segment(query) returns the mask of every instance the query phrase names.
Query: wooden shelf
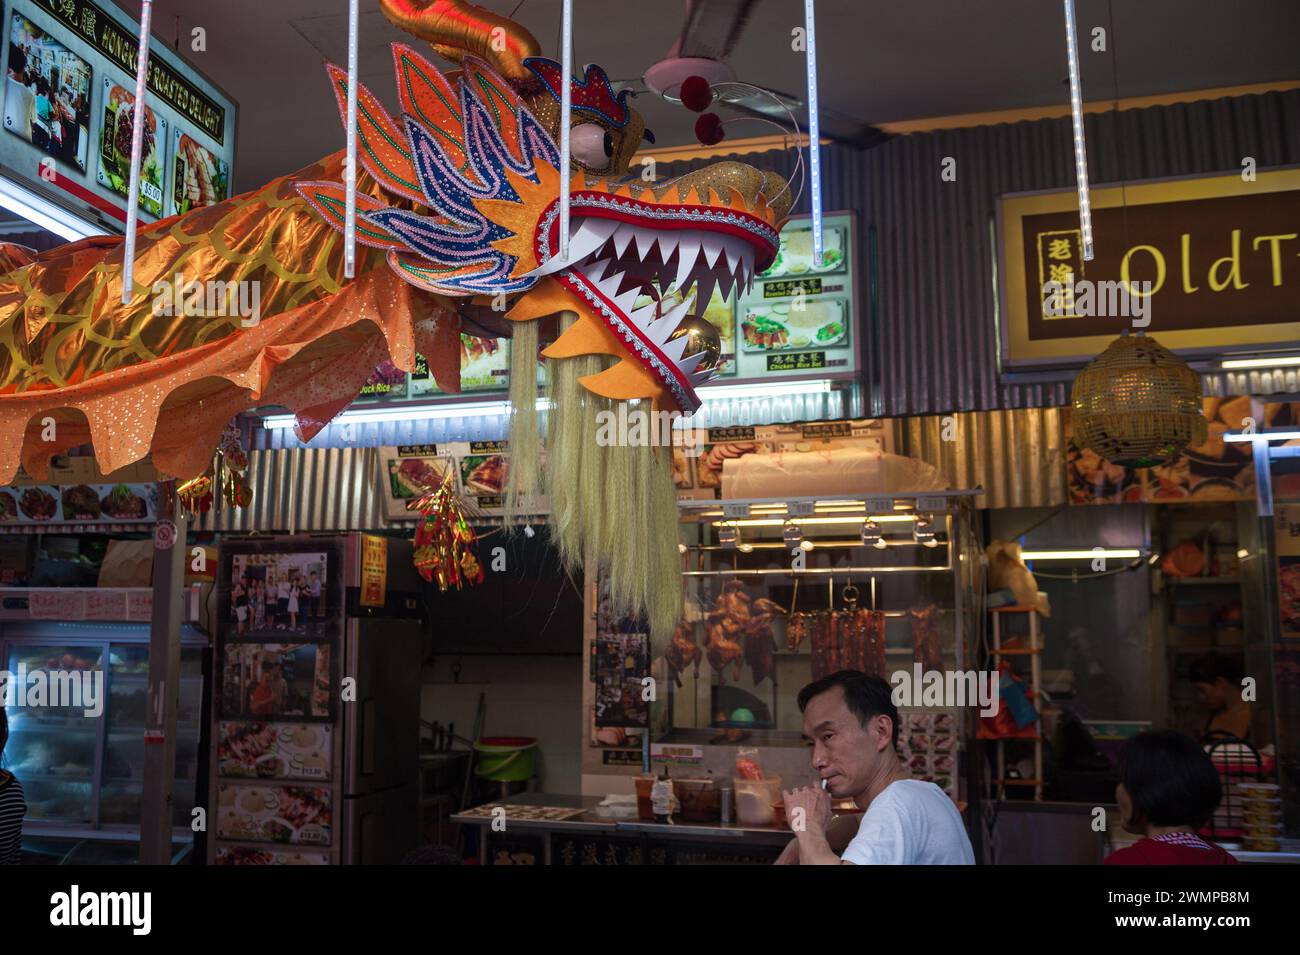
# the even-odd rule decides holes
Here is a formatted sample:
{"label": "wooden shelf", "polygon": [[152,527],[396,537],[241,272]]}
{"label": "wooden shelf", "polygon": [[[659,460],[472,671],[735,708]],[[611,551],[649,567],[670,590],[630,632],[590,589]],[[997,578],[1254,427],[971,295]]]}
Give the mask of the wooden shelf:
{"label": "wooden shelf", "polygon": [[1240,577],[1220,577],[1206,576],[1204,577],[1167,577],[1165,582],[1168,586],[1209,585],[1239,585],[1241,581]]}
{"label": "wooden shelf", "polygon": [[989,612],[994,613],[1027,613],[1036,612],[1038,608],[1035,606],[1015,605],[989,608]]}
{"label": "wooden shelf", "polygon": [[1043,652],[1042,648],[1011,648],[1013,649],[991,650],[990,653],[994,655],[1004,656],[1013,655],[1037,655]]}

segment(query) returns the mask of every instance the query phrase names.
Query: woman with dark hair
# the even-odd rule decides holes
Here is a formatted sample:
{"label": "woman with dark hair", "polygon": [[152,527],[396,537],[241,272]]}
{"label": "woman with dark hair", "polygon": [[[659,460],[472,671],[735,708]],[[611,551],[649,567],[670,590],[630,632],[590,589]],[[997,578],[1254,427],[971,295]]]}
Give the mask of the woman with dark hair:
{"label": "woman with dark hair", "polygon": [[1221,847],[1204,841],[1196,832],[1211,818],[1223,794],[1217,769],[1197,741],[1187,735],[1171,731],[1142,732],[1125,744],[1120,756],[1120,782],[1115,791],[1124,830],[1142,836],[1135,844],[1112,853],[1103,862],[1108,865],[1235,865],[1238,861]]}
{"label": "woman with dark hair", "polygon": [[[21,785],[14,775],[0,768],[0,865],[20,863],[22,823],[27,808]],[[8,735],[7,717],[4,709],[0,706],[0,759],[2,759]]]}

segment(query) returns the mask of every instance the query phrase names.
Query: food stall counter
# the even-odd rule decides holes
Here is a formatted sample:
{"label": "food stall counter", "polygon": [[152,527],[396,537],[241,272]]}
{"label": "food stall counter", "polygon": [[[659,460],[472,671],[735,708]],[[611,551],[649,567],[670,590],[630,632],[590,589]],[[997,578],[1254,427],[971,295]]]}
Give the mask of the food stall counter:
{"label": "food stall counter", "polygon": [[[479,850],[480,862],[517,860],[521,854],[544,864],[565,864],[566,837],[578,836],[579,847],[602,852],[601,858],[619,858],[623,864],[663,861],[693,861],[700,856],[742,856],[753,861],[771,861],[793,836],[786,828],[745,826],[738,823],[655,822],[638,819],[608,819],[595,814],[602,800],[598,797],[539,793],[525,793],[452,815],[452,822],[484,827]],[[518,845],[503,849],[500,844],[510,842],[511,833],[533,841],[526,852],[518,851]],[[504,819],[504,830],[491,827],[494,820]]]}

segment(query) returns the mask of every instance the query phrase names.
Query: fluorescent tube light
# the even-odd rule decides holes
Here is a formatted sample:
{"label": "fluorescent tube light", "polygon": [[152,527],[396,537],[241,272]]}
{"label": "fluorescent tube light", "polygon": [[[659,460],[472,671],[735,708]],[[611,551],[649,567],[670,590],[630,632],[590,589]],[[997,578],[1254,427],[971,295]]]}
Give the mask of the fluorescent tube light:
{"label": "fluorescent tube light", "polygon": [[1248,443],[1256,439],[1271,441],[1283,441],[1300,440],[1300,430],[1292,429],[1271,431],[1267,430],[1259,431],[1253,433],[1237,432],[1224,433],[1221,438],[1228,443]]}
{"label": "fluorescent tube light", "polygon": [[1225,370],[1293,366],[1300,365],[1300,356],[1290,356],[1265,357],[1242,359],[1228,359],[1221,362],[1220,367]]}
{"label": "fluorescent tube light", "polygon": [[826,379],[819,380],[790,382],[777,382],[743,385],[704,386],[696,390],[699,397],[705,401],[747,398],[766,398],[809,394],[830,393],[832,383]]}
{"label": "fluorescent tube light", "polygon": [[1097,548],[1095,549],[1030,551],[1022,551],[1021,556],[1023,561],[1036,560],[1090,560],[1096,558],[1129,559],[1136,559],[1144,556],[1139,549],[1111,549]]}
{"label": "fluorescent tube light", "polygon": [[105,230],[11,180],[0,177],[0,206],[69,242],[92,236],[109,234]]}

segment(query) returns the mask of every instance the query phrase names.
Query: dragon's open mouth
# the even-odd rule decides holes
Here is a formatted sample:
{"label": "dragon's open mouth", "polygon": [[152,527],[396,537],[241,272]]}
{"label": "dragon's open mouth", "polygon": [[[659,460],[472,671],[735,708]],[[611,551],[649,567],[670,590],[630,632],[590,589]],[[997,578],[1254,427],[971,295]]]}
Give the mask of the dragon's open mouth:
{"label": "dragon's open mouth", "polygon": [[[716,290],[725,298],[752,286],[756,271],[767,267],[776,253],[778,234],[772,226],[758,217],[737,210],[700,205],[658,205],[596,192],[573,195],[574,213],[567,265],[558,261],[556,215],[545,216],[539,229],[539,257],[548,260],[537,272],[557,272],[557,278],[598,313],[615,333],[637,351],[673,392],[681,409],[688,414],[700,405],[694,388],[709,376],[709,370],[695,371],[701,356],[682,356],[687,339],[668,340],[689,312],[702,313]],[[657,298],[672,287],[680,303],[664,312]],[[637,299],[646,295],[656,300],[635,309]]]}

